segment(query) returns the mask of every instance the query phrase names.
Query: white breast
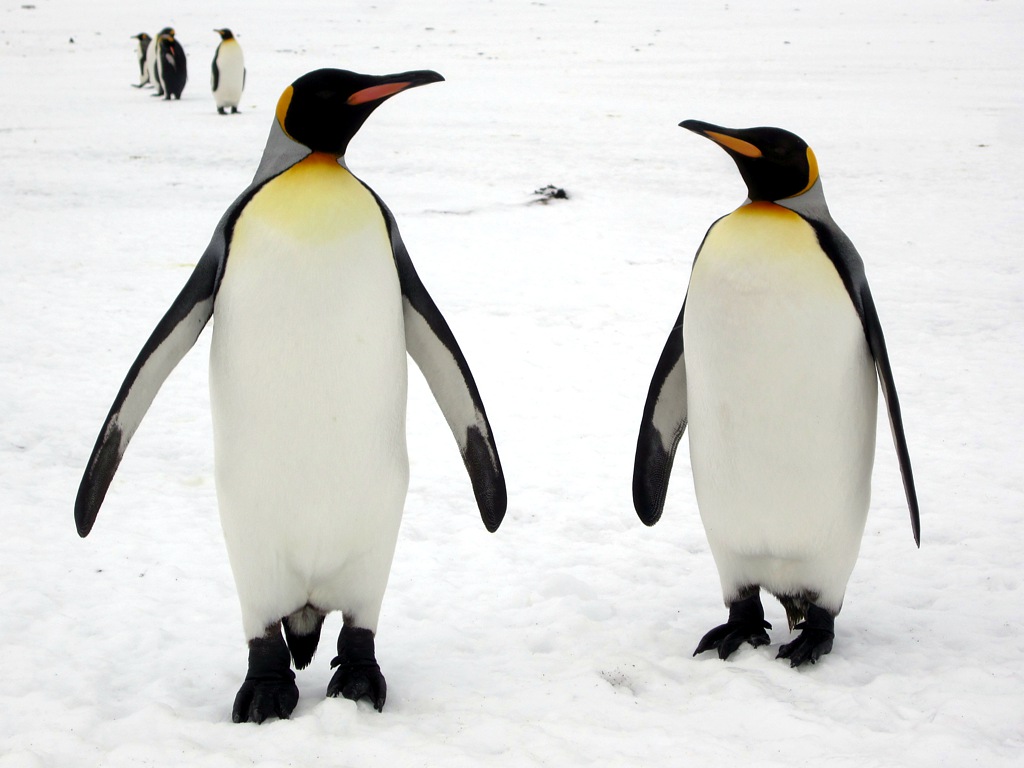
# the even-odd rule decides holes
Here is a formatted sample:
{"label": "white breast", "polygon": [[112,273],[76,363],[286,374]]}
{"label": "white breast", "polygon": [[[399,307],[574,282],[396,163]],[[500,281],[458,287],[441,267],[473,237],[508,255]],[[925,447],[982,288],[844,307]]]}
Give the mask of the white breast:
{"label": "white breast", "polygon": [[332,159],[311,157],[268,184],[252,199],[236,222],[222,284],[216,299],[210,372],[218,493],[224,530],[241,600],[247,637],[259,635],[265,625],[309,602],[324,610],[343,610],[374,628],[391,560],[409,476],[405,443],[406,357],[400,288],[383,217],[372,195]]}
{"label": "white breast", "polygon": [[819,247],[813,229],[795,213],[771,204],[751,204],[718,222],[708,234],[691,276],[684,320],[684,350],[687,375],[690,449],[698,504],[727,595],[730,589],[759,583],[779,593],[810,589],[823,595],[820,604],[837,609],[858,551],[870,495],[870,476],[873,459],[877,396],[874,370],[859,317],[834,266]]}
{"label": "white breast", "polygon": [[241,47],[233,38],[221,43],[217,50],[216,59],[219,73],[218,84],[214,93],[216,107],[238,107],[244,85],[244,59]]}

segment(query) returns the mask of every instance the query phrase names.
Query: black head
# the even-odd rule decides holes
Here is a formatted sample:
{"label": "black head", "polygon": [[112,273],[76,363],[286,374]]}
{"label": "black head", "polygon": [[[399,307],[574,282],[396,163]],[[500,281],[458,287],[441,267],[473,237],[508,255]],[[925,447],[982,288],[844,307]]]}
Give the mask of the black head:
{"label": "black head", "polygon": [[407,89],[444,80],[440,74],[428,70],[407,72],[382,76],[365,75],[338,69],[320,69],[302,76],[284,91],[278,103],[276,114],[280,126],[289,137],[315,151],[344,156],[348,143],[371,113],[388,98]]}
{"label": "black head", "polygon": [[175,35],[175,30],[170,27],[166,27],[158,31],[157,38],[169,37],[169,38],[173,39]]}
{"label": "black head", "polygon": [[148,34],[143,32],[132,36],[131,35],[132,39],[136,39],[140,41],[144,45],[148,44],[151,38]]}
{"label": "black head", "polygon": [[220,29],[214,29],[213,31],[219,34],[222,40],[226,40],[233,39],[234,36],[231,30],[227,28]]}
{"label": "black head", "polygon": [[680,126],[713,140],[733,158],[747,186],[749,198],[753,201],[773,201],[798,196],[810,190],[818,178],[818,166],[813,152],[803,140],[794,134],[779,128],[763,127],[744,129],[730,129],[694,120],[685,120]]}

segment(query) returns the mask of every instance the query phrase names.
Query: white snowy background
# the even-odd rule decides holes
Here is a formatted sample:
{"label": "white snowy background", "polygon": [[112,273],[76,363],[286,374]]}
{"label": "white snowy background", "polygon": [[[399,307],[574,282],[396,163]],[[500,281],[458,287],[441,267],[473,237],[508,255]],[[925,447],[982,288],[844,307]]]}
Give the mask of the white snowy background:
{"label": "white snowy background", "polygon": [[[1013,0],[618,2],[607,0],[363,2],[169,2],[2,0],[0,21],[0,766],[704,766],[1004,766],[1024,764],[1023,474],[1024,4]],[[495,430],[509,489],[509,513],[497,535],[484,531],[454,441],[416,368],[410,370],[411,487],[376,645],[389,690],[386,710],[323,697],[340,616],[329,619],[318,657],[297,678],[302,697],[292,720],[234,726],[229,707],[246,669],[244,638],[216,512],[206,371],[209,332],[170,377],[131,445],[90,538],[78,539],[71,514],[78,483],[101,422],[132,360],[201,255],[221,213],[253,176],[280,92],[297,76],[324,65],[378,73],[433,67],[448,80],[398,97],[379,109],[349,147],[348,162],[393,208],[418,269],[470,360]],[[830,657],[797,671],[773,656],[789,635],[780,605],[765,600],[773,646],[741,649],[729,662],[690,655],[702,634],[727,616],[695,504],[684,442],[661,523],[649,530],[636,519],[629,496],[634,443],[650,376],[683,297],[693,254],[710,222],[742,202],[745,190],[731,160],[715,146],[675,126],[686,117],[732,126],[777,125],[797,132],[815,148],[832,212],[863,254],[893,360],[922,507],[922,548],[915,549],[891,439],[881,413],[872,509]],[[191,62],[184,100],[168,104],[136,89],[132,34],[173,24]],[[239,117],[218,117],[209,90],[209,63],[222,25],[237,32],[250,73]],[[566,188],[571,200],[529,205],[532,191],[548,183]]]}

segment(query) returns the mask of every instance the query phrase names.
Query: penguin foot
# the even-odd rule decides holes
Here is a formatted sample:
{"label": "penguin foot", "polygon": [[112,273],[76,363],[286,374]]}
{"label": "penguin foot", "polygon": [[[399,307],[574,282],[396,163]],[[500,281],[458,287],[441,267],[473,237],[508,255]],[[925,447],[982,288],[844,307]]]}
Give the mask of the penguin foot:
{"label": "penguin foot", "polygon": [[729,621],[725,624],[716,627],[704,635],[693,654],[695,656],[708,650],[717,649],[720,659],[725,660],[746,641],[756,648],[770,643],[770,639],[765,629],[771,629],[771,624],[764,620],[764,614],[758,592],[748,597],[734,602],[730,606]]}
{"label": "penguin foot", "polygon": [[807,612],[807,619],[796,625],[796,629],[802,630],[800,635],[793,641],[780,647],[777,658],[789,659],[791,667],[797,667],[807,662],[814,664],[819,658],[832,650],[834,637],[834,617],[822,608],[810,603]]}
{"label": "penguin foot", "polygon": [[298,702],[299,692],[294,682],[294,674],[290,673],[293,679],[288,680],[264,681],[254,681],[247,678],[238,692],[233,705],[232,718],[234,723],[252,722],[259,724],[272,717],[288,719]]}
{"label": "penguin foot", "polygon": [[375,659],[374,636],[370,630],[356,627],[344,627],[339,635],[338,646],[338,656],[331,661],[331,668],[337,668],[327,688],[327,697],[341,696],[354,701],[364,698],[368,698],[377,711],[382,711],[386,697],[386,682]]}
{"label": "penguin foot", "polygon": [[239,114],[239,111],[237,107],[231,107],[231,114]]}
{"label": "penguin foot", "polygon": [[261,723],[272,716],[287,720],[297,704],[299,693],[289,662],[290,656],[286,645],[280,634],[280,626],[276,626],[264,637],[249,641],[249,668],[244,682],[235,698],[232,711],[232,720],[236,723],[248,722]]}
{"label": "penguin foot", "polygon": [[227,114],[224,108],[222,107],[218,107],[217,110],[218,114],[222,115],[226,115]]}

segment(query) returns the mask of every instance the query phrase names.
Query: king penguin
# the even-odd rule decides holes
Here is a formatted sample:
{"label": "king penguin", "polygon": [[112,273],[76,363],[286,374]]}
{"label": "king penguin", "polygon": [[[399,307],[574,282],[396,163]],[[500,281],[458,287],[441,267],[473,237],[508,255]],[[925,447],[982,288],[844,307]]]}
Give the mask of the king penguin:
{"label": "king penguin", "polygon": [[141,88],[150,83],[150,69],[148,60],[151,50],[152,37],[145,33],[140,33],[131,37],[137,41],[137,49],[136,53],[139,67],[139,80],[138,84],[133,84],[133,87]]}
{"label": "king penguin", "polygon": [[158,83],[158,89],[165,100],[179,99],[187,81],[187,61],[185,53],[172,28],[166,28],[159,33],[156,42],[156,76]]}
{"label": "king penguin", "polygon": [[232,114],[238,114],[238,106],[245,83],[246,72],[242,50],[230,28],[213,29],[221,38],[212,61],[211,72],[211,85],[218,113],[223,115],[229,107]]}
{"label": "king penguin", "polygon": [[156,36],[150,39],[146,57],[148,74],[148,81],[155,87],[155,92],[151,95],[157,97],[163,96],[163,89],[159,73],[159,57],[157,53],[159,37],[169,33],[173,36],[173,29],[170,27],[166,27],[158,32]]}
{"label": "king penguin", "polygon": [[88,535],[128,443],[167,376],[214,316],[209,370],[217,495],[226,546],[238,593],[248,651],[248,673],[233,703],[233,721],[261,722],[270,717],[288,718],[299,696],[288,656],[298,669],[311,663],[326,613],[341,610],[344,619],[326,695],[369,700],[378,711],[384,707],[387,687],[376,659],[375,636],[409,482],[406,440],[407,352],[418,365],[456,438],[486,529],[496,531],[506,510],[506,488],[495,442],[477,386],[453,333],[418,276],[391,212],[381,199],[349,170],[344,156],[350,140],[370,114],[391,95],[444,79],[432,70],[375,76],[323,68],[300,77],[281,95],[264,153],[251,185],[227,208],[195,270],[133,363],[100,431],[76,498],[75,517],[79,535]]}
{"label": "king penguin", "polygon": [[695,258],[683,307],[667,341],[651,382],[638,438],[633,481],[634,504],[641,521],[652,526],[662,515],[675,451],[687,425],[692,472],[698,507],[719,576],[730,619],[704,636],[693,655],[715,648],[724,660],[745,641],[756,647],[770,643],[759,591],[763,588],[783,603],[791,629],[803,630],[777,653],[795,667],[816,660],[833,649],[834,627],[858,553],[868,510],[875,443],[878,380],[886,402],[916,544],[921,544],[918,504],[893,373],[861,257],[828,212],[814,152],[795,134],[776,128],[731,129],[687,119],[681,126],[717,143],[733,158],[747,186],[748,198],[738,209],[712,223]]}

